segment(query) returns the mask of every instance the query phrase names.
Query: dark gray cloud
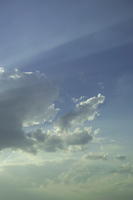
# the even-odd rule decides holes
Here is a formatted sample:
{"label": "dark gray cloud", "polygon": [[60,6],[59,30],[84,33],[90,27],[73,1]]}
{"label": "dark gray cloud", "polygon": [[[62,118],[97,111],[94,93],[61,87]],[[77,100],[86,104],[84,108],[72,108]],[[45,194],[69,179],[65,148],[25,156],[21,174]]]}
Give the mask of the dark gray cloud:
{"label": "dark gray cloud", "polygon": [[23,128],[23,124],[27,122],[37,121],[40,122],[46,118],[47,118],[46,113],[48,107],[56,98],[58,94],[58,90],[48,81],[44,75],[38,72],[32,73],[23,73],[16,70],[10,72],[2,70],[0,74],[0,86],[1,84],[0,93],[0,149],[5,148],[12,147],[23,148],[28,150],[32,145],[33,141],[26,138],[25,133]]}
{"label": "dark gray cloud", "polygon": [[64,149],[64,147],[63,140],[58,136],[55,135],[47,137],[47,139],[45,141],[44,146],[44,150],[48,152],[54,152],[58,150],[59,149]]}
{"label": "dark gray cloud", "polygon": [[37,129],[36,131],[28,134],[28,136],[35,139],[39,142],[44,142],[47,136],[47,135],[42,132],[41,129]]}

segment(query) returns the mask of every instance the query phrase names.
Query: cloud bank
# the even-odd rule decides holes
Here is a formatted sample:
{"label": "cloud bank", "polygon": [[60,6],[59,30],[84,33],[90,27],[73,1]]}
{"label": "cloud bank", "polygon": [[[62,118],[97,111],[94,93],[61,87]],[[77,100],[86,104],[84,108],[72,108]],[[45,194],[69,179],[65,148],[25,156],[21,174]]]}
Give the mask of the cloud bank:
{"label": "cloud bank", "polygon": [[[55,107],[54,101],[58,99],[58,90],[44,75],[37,71],[35,72],[22,72],[17,69],[10,71],[0,67],[0,86],[1,84],[0,93],[0,149],[7,148],[18,148],[22,149],[26,151],[35,152],[39,149],[50,152],[54,152],[58,150],[66,149],[71,146],[82,146],[86,145],[93,140],[93,136],[95,132],[95,129],[93,132],[91,127],[84,124],[88,121],[92,121],[99,115],[98,110],[98,106],[103,103],[105,98],[103,95],[99,94],[96,96],[89,98],[81,97],[77,98],[74,102],[73,110],[60,116],[55,118],[55,117],[60,109]],[[33,125],[37,127],[37,129],[32,129]],[[47,122],[48,126],[44,126]]]}
{"label": "cloud bank", "polygon": [[46,113],[48,110],[48,108],[58,96],[58,90],[48,81],[44,75],[38,72],[21,72],[16,69],[13,71],[5,71],[4,68],[1,68],[0,73],[0,83],[1,87],[0,90],[0,149],[10,147],[25,148],[28,150],[32,145],[32,141],[27,139],[24,132],[23,125],[27,122],[31,124],[34,122],[40,122],[48,118],[47,117]]}

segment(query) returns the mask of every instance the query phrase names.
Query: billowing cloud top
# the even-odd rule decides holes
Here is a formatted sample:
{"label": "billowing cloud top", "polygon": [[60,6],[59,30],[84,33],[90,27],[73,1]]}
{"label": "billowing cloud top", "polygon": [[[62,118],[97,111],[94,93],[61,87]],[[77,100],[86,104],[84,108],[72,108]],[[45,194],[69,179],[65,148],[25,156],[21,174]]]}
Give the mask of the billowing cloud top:
{"label": "billowing cloud top", "polygon": [[[93,132],[91,127],[85,125],[85,122],[88,121],[94,120],[98,113],[97,109],[99,105],[103,103],[105,98],[103,95],[99,94],[96,96],[88,99],[82,98],[76,99],[73,110],[63,115],[58,118],[53,122],[54,116],[58,113],[59,109],[55,107],[54,102],[58,95],[58,89],[54,87],[50,81],[44,75],[39,72],[22,72],[17,69],[12,71],[6,70],[1,67],[0,70],[0,86],[1,84],[0,93],[0,149],[7,148],[20,148],[27,151],[35,151],[40,148],[46,151],[55,151],[59,149],[63,149],[68,147],[77,145],[81,146],[85,145],[93,139]],[[43,124],[40,130],[39,126],[42,122],[44,123],[49,122],[50,126],[44,128]],[[29,129],[35,124],[39,130],[33,130]]]}
{"label": "billowing cloud top", "polygon": [[103,95],[99,94],[96,96],[82,101],[82,98],[77,99],[78,103],[75,104],[75,106],[74,110],[64,115],[60,120],[60,126],[63,127],[61,128],[66,130],[69,129],[71,127],[78,126],[86,121],[90,121],[95,119],[96,116],[98,116],[98,112],[97,110],[98,106],[104,102],[105,98]]}

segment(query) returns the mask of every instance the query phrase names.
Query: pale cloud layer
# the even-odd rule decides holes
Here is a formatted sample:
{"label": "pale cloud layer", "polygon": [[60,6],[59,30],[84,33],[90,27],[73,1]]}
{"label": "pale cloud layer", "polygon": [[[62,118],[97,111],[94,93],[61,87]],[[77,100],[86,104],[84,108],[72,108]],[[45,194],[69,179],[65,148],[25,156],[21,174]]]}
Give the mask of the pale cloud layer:
{"label": "pale cloud layer", "polygon": [[[16,165],[10,163],[10,165],[0,166],[0,186],[1,197],[7,200],[11,198],[16,200],[20,195],[20,200],[22,195],[26,200],[33,199],[37,199],[42,200],[45,198],[46,200],[61,199],[65,200],[72,199],[79,199],[87,200],[89,195],[90,199],[99,200],[104,200],[108,199],[113,200],[121,199],[124,200],[126,199],[131,200],[133,196],[132,188],[133,184],[133,159],[129,163],[125,161],[122,163],[119,161],[102,159],[102,155],[104,158],[104,153],[91,154],[96,158],[94,159],[90,159],[84,156],[78,156],[77,160],[73,158],[65,159],[62,153],[62,160],[58,160],[59,154],[57,155],[51,160],[49,155],[49,160],[43,162],[37,157],[29,154],[29,159],[26,155],[28,153],[21,152],[18,156],[18,160],[17,160]],[[23,158],[27,158],[20,165],[20,159],[22,159],[22,155],[23,153]],[[14,161],[10,157],[9,162]],[[30,161],[29,164],[26,160],[31,160]],[[8,189],[8,193],[6,192]]]}

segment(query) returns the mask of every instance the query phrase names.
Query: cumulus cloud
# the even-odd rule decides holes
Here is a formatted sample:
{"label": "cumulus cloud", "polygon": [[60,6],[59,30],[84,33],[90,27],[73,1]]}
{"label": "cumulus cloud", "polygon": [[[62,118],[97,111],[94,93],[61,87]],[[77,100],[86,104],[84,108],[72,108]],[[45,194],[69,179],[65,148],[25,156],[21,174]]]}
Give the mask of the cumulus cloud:
{"label": "cumulus cloud", "polygon": [[[60,109],[55,107],[55,104],[51,104],[50,107],[49,105],[45,111],[45,115],[44,115],[45,117],[42,116],[41,118],[41,114],[40,112],[41,121],[45,123],[45,122],[50,123],[52,122]],[[38,121],[37,117],[34,117],[31,121],[31,118],[25,121],[24,120],[23,127],[28,128],[26,127],[37,126],[40,124],[40,118]]]}
{"label": "cumulus cloud", "polygon": [[[82,148],[80,148],[92,141],[93,137],[90,133],[89,131],[82,130],[75,130],[73,134],[59,135],[51,131],[54,131],[52,130],[47,130],[49,131],[38,129],[37,130],[29,132],[27,135],[27,137],[34,141],[34,143],[38,146],[36,147],[44,150],[48,152],[54,152],[60,150],[66,150],[70,151],[70,149],[75,151],[75,149],[76,149],[81,152]],[[75,146],[79,146],[80,147],[75,147]]]}
{"label": "cumulus cloud", "polygon": [[41,129],[36,129],[38,130],[33,131],[30,133],[28,133],[28,136],[35,139],[39,142],[44,142],[47,136],[45,136],[47,135],[43,133]]}
{"label": "cumulus cloud", "polygon": [[26,138],[25,133],[23,128],[23,124],[27,122],[31,123],[33,122],[40,122],[47,119],[48,114],[45,114],[48,112],[48,108],[58,96],[58,90],[48,81],[44,75],[38,72],[30,73],[21,72],[16,69],[12,71],[8,71],[4,69],[0,69],[1,73],[0,74],[0,86],[1,84],[0,93],[0,149],[5,148],[12,147],[23,148],[28,150],[32,145],[32,141]]}
{"label": "cumulus cloud", "polygon": [[[17,69],[10,71],[0,67],[0,86],[1,84],[0,93],[0,149],[7,148],[20,148],[24,150],[32,152],[36,152],[40,148],[46,151],[54,152],[60,149],[67,149],[71,146],[84,146],[93,140],[95,133],[90,126],[85,126],[85,122],[93,120],[99,115],[98,110],[98,106],[104,102],[105,97],[100,94],[94,97],[86,99],[83,96],[76,100],[75,98],[74,109],[68,113],[61,116],[56,117],[59,110],[59,108],[56,108],[54,102],[58,96],[58,90],[45,76],[39,72],[22,72]],[[33,127],[36,128],[34,131]]]}
{"label": "cumulus cloud", "polygon": [[64,149],[64,147],[62,138],[58,137],[60,136],[53,135],[48,137],[47,137],[44,144],[44,150],[48,152],[54,152],[58,150],[59,149]]}
{"label": "cumulus cloud", "polygon": [[[95,117],[99,115],[98,110],[98,106],[103,103],[105,98],[103,95],[99,94],[97,96],[90,98],[89,98],[85,100],[85,97],[82,96],[76,99],[73,99],[73,102],[75,102],[74,108],[70,112],[65,114],[58,119],[53,130],[53,132],[56,135],[60,136],[61,140],[63,145],[61,147],[63,146],[64,148],[73,149],[73,148],[69,146],[73,146],[75,148],[74,146],[78,146],[83,147],[83,145],[86,145],[93,140],[93,138],[96,134],[97,131],[96,130],[92,130],[92,127],[85,124],[87,121],[91,121],[95,119]],[[80,150],[83,148],[77,148],[76,149]]]}
{"label": "cumulus cloud", "polygon": [[64,129],[66,131],[71,128],[82,124],[87,121],[91,121],[95,119],[95,117],[99,115],[98,111],[97,110],[100,103],[101,105],[104,101],[105,97],[103,95],[99,94],[97,96],[90,98],[89,98],[85,100],[81,100],[84,98],[79,98],[78,101],[78,103],[75,103],[75,106],[73,111],[71,111],[60,118],[62,119],[59,120],[59,124],[63,132]]}
{"label": "cumulus cloud", "polygon": [[99,114],[97,109],[100,103],[101,105],[104,101],[105,97],[100,94],[97,95],[97,96],[84,100],[83,101],[83,97],[80,97],[76,102],[73,110],[70,112],[59,117],[56,122],[50,125],[52,125],[49,129],[45,130],[41,130],[43,131],[39,133],[37,138],[37,135],[32,133],[32,137],[38,141],[40,140],[40,142],[43,141],[43,144],[41,144],[41,148],[42,148],[46,151],[52,152],[56,151],[60,149],[64,149],[69,151],[70,149],[75,151],[76,146],[76,150],[80,150],[84,149],[83,146],[85,147],[89,142],[93,141],[93,138],[96,137],[96,136],[99,131],[99,129],[93,130],[91,126],[85,125],[85,122],[88,121],[94,120],[97,115]]}
{"label": "cumulus cloud", "polygon": [[90,141],[92,140],[92,136],[86,132],[79,132],[81,133],[70,135],[69,134],[66,138],[66,141],[67,145],[82,145],[86,144]]}

